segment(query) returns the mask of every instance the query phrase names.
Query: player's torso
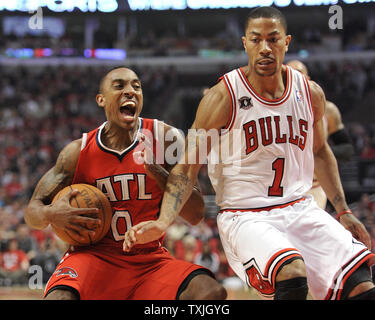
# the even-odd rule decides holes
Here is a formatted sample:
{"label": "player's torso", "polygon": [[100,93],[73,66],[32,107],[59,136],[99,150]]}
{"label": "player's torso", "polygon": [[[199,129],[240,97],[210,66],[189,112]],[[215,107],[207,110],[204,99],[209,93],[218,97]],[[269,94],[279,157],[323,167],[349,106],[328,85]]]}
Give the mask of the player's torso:
{"label": "player's torso", "polygon": [[[245,209],[270,206],[292,201],[301,196],[310,188],[313,174],[313,155],[312,151],[313,135],[313,114],[308,83],[304,77],[286,66],[286,84],[284,94],[278,100],[268,100],[258,95],[252,87],[241,68],[229,72],[223,78],[231,98],[232,108],[232,117],[220,139],[220,152],[217,144],[211,153],[217,156],[213,161],[209,157],[209,174],[215,191],[218,205],[222,208],[241,208]],[[211,163],[220,158],[217,164]]]}
{"label": "player's torso", "polygon": [[[111,227],[104,239],[100,243],[100,245],[116,246],[122,248],[122,244],[126,230],[132,226],[146,220],[156,220],[158,215],[163,192],[159,187],[154,179],[148,177],[143,164],[136,160],[134,154],[140,146],[138,138],[127,148],[120,152],[107,148],[102,142],[101,137],[101,133],[105,123],[95,130],[83,135],[83,141],[81,153],[78,162],[73,183],[85,183],[93,185],[100,189],[108,198],[111,204],[113,212]],[[154,120],[140,118],[139,133],[153,134]],[[153,139],[153,145],[155,145],[155,139]]]}

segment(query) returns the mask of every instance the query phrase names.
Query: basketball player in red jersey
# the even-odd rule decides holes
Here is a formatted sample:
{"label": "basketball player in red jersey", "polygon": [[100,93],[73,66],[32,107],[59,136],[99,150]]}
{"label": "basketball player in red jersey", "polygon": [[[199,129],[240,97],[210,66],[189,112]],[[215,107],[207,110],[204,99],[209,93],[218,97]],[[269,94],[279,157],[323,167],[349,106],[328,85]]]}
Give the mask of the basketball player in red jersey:
{"label": "basketball player in red jersey", "polygon": [[[279,10],[271,7],[261,7],[250,11],[245,24],[245,35],[241,38],[248,57],[248,65],[229,72],[201,99],[192,128],[199,129],[195,146],[188,140],[184,162],[176,165],[170,172],[158,220],[143,222],[131,228],[125,235],[125,251],[137,244],[149,242],[159,238],[173,221],[190,195],[201,165],[188,160],[197,158],[208,141],[210,154],[208,165],[210,178],[216,193],[216,201],[220,209],[217,220],[221,240],[229,263],[238,276],[265,298],[284,299],[306,299],[309,288],[314,299],[375,299],[375,289],[371,277],[369,265],[374,263],[374,255],[370,250],[370,238],[365,228],[349,210],[340,180],[336,160],[328,144],[324,133],[322,120],[325,110],[325,96],[319,85],[306,79],[302,74],[283,64],[284,57],[291,39],[287,32],[287,24],[285,18]],[[314,163],[317,176],[329,199],[338,213],[337,221],[318,206],[306,192],[310,189],[314,171]],[[215,141],[208,133],[215,129],[220,131],[220,141]],[[220,157],[218,162],[210,161],[212,154]]]}
{"label": "basketball player in red jersey", "polygon": [[[327,138],[331,143],[331,148],[337,160],[345,161],[350,160],[354,153],[354,151],[350,137],[342,121],[341,113],[336,105],[330,101],[326,101],[326,108],[323,120]],[[327,197],[317,178],[314,175],[312,186],[309,192],[314,198],[320,208],[325,209],[327,202]],[[291,60],[286,64],[300,72],[310,79],[309,73],[306,65],[302,62],[298,60]]]}
{"label": "basketball player in red jersey", "polygon": [[[26,210],[25,219],[30,226],[39,229],[45,228],[50,224],[75,231],[79,234],[90,233],[98,221],[94,216],[98,209],[72,208],[69,204],[69,199],[77,194],[76,190],[57,201],[52,206],[51,201],[56,193],[66,186],[77,183],[86,183],[96,186],[108,196],[113,210],[110,232],[96,245],[70,248],[64,256],[49,280],[45,290],[45,299],[96,299],[135,299],[139,300],[178,299],[225,299],[226,291],[214,278],[210,271],[200,266],[173,258],[161,244],[163,236],[150,243],[136,246],[129,252],[123,252],[123,240],[126,229],[145,220],[157,219],[164,188],[170,167],[167,163],[164,167],[154,162],[141,163],[136,156],[142,149],[141,155],[146,156],[149,147],[145,142],[153,142],[152,154],[160,143],[173,128],[157,120],[141,118],[140,113],[143,106],[143,99],[141,82],[135,72],[124,67],[118,67],[106,74],[100,85],[100,91],[96,98],[98,105],[104,108],[107,120],[98,128],[86,134],[82,138],[69,143],[61,152],[54,167],[47,172],[40,180]],[[181,216],[192,224],[197,224],[204,216],[204,202],[199,190],[195,189],[181,212]],[[165,151],[171,142],[165,141]],[[146,144],[144,148],[139,148],[142,144]]]}

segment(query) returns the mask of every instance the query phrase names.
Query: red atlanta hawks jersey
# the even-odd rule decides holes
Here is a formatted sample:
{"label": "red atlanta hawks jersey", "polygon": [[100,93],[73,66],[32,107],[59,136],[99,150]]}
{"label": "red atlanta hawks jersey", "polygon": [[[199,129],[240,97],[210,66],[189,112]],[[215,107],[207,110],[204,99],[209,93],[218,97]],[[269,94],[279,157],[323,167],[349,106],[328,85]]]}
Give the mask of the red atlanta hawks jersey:
{"label": "red atlanta hawks jersey", "polygon": [[272,100],[261,97],[250,84],[242,68],[236,69],[224,75],[221,79],[225,84],[231,99],[231,116],[221,135],[218,143],[212,148],[208,161],[209,176],[216,193],[216,202],[221,209],[247,209],[271,206],[293,201],[302,196],[310,189],[313,177],[314,164],[313,151],[313,113],[309,88],[306,78],[299,72],[285,65],[286,71],[286,85],[284,93],[280,99]]}
{"label": "red atlanta hawks jersey", "polygon": [[[156,127],[157,120],[141,118],[139,118],[139,128],[134,141],[129,147],[120,152],[106,147],[102,142],[101,134],[106,122],[96,129],[87,133],[83,134],[81,150],[74,178],[72,183],[84,183],[93,185],[100,189],[108,198],[111,204],[113,212],[111,226],[110,230],[102,240],[96,245],[103,247],[114,247],[122,249],[123,241],[125,233],[131,226],[147,220],[156,220],[158,216],[163,193],[155,180],[147,176],[144,165],[135,160],[134,154],[139,144],[138,135],[143,132],[148,138],[151,132],[152,135],[154,151],[155,151],[156,141],[154,132],[157,132]],[[160,245],[159,240],[148,244],[134,246],[135,249]]]}

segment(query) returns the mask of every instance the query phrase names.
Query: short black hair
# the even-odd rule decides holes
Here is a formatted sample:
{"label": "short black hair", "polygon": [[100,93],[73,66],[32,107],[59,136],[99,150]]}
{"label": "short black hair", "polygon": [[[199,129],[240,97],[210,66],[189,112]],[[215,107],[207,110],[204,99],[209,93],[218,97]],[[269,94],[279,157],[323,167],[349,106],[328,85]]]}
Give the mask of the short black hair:
{"label": "short black hair", "polygon": [[101,80],[100,78],[99,87],[99,93],[102,93],[103,89],[104,82],[105,80],[107,75],[113,70],[120,68],[124,68],[126,66],[118,65],[113,67],[112,67],[105,72],[104,76],[102,76]]}
{"label": "short black hair", "polygon": [[101,79],[99,85],[99,93],[102,93],[105,79],[106,79],[106,76],[112,71],[117,69],[124,68],[132,70],[137,74],[138,74],[137,69],[126,65],[117,65],[112,67],[111,67],[107,70],[105,74]]}
{"label": "short black hair", "polygon": [[285,33],[287,33],[287,22],[285,17],[281,11],[273,7],[266,6],[264,7],[259,7],[252,10],[247,16],[244,24],[244,28],[245,34],[247,29],[247,28],[251,19],[262,18],[271,18],[278,19],[281,23],[284,29],[285,29]]}

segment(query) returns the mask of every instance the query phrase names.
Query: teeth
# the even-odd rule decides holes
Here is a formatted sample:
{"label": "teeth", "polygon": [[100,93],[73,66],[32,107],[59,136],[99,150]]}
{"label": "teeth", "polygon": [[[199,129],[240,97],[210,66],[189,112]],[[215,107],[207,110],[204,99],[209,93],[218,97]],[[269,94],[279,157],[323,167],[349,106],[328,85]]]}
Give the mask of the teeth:
{"label": "teeth", "polygon": [[125,102],[122,106],[135,106],[135,102],[133,101],[129,101]]}

